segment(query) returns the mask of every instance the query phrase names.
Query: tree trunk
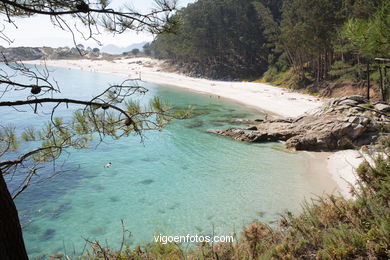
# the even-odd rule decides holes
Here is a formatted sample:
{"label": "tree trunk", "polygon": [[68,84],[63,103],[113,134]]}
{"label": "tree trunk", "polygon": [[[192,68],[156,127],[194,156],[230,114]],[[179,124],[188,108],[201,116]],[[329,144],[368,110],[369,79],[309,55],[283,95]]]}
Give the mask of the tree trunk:
{"label": "tree trunk", "polygon": [[371,86],[370,77],[370,64],[371,63],[367,62],[367,99],[370,100],[370,84]]}
{"label": "tree trunk", "polygon": [[16,207],[11,196],[9,192],[1,171],[0,172],[0,260],[28,260],[28,258],[23,239],[22,232]]}
{"label": "tree trunk", "polygon": [[379,66],[379,71],[380,77],[379,81],[380,87],[382,98],[383,101],[386,101],[386,98],[384,85],[383,82],[384,84],[383,77],[382,68],[383,67]]}
{"label": "tree trunk", "polygon": [[317,67],[316,80],[317,84],[319,84],[320,78],[320,74],[321,58],[321,54],[318,54],[317,61]]}
{"label": "tree trunk", "polygon": [[389,86],[388,81],[387,70],[387,66],[384,66],[384,77],[383,81],[384,79],[383,85],[385,92],[385,96],[384,101],[388,101],[389,93]]}

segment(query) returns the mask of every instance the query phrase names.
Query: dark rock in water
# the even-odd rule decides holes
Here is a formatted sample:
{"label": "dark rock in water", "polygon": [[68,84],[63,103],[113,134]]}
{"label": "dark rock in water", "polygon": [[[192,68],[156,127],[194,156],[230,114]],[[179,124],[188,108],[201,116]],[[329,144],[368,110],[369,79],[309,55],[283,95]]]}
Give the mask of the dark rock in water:
{"label": "dark rock in water", "polygon": [[203,232],[203,228],[199,226],[195,226],[195,230],[196,229],[198,233],[202,233]]}
{"label": "dark rock in water", "polygon": [[155,162],[159,160],[158,158],[143,158],[142,161],[147,162]]}
{"label": "dark rock in water", "polygon": [[59,218],[60,216],[60,215],[69,210],[73,207],[72,206],[70,202],[68,202],[60,205],[56,208],[53,210],[49,212],[51,218],[54,219]]}
{"label": "dark rock in water", "polygon": [[[41,229],[39,225],[35,224],[32,221],[27,224],[22,223],[22,229],[25,231],[27,231],[31,233],[39,233]],[[36,237],[35,238],[36,240]]]}
{"label": "dark rock in water", "polygon": [[101,191],[105,189],[105,187],[99,184],[95,184],[97,185],[92,185],[91,188],[97,191]]}
{"label": "dark rock in water", "polygon": [[55,236],[55,232],[57,232],[53,229],[47,229],[42,235],[40,238],[41,241],[46,241],[51,239]]}
{"label": "dark rock in water", "polygon": [[263,217],[264,217],[266,213],[261,211],[256,212],[257,215],[262,218]]}
{"label": "dark rock in water", "polygon": [[137,201],[140,202],[142,204],[146,204],[147,203],[147,199],[145,198],[141,198]]}
{"label": "dark rock in water", "polygon": [[83,206],[87,208],[91,208],[95,205],[95,201],[92,199],[88,200],[84,200],[82,203]]}
{"label": "dark rock in water", "polygon": [[151,179],[148,179],[141,181],[136,184],[141,184],[148,185],[154,182],[155,181]]}
{"label": "dark rock in water", "polygon": [[110,202],[118,202],[119,200],[119,198],[117,197],[113,197],[115,196],[109,198]]}
{"label": "dark rock in water", "polygon": [[390,123],[390,116],[384,113],[389,105],[385,104],[377,105],[377,109],[373,109],[374,106],[362,97],[358,96],[353,96],[344,98],[331,100],[325,104],[319,109],[301,117],[290,119],[281,119],[265,121],[255,126],[250,126],[245,129],[207,130],[206,132],[212,133],[228,137],[236,140],[248,142],[270,142],[285,141],[287,148],[295,150],[322,151],[327,151],[352,148],[370,144],[377,139],[383,129],[389,129]]}
{"label": "dark rock in water", "polygon": [[192,111],[190,115],[190,118],[195,118],[200,116],[207,115],[211,113],[210,111]]}
{"label": "dark rock in water", "polygon": [[90,230],[90,233],[95,236],[102,236],[106,234],[106,228],[102,226],[98,226],[94,227],[94,228]]}
{"label": "dark rock in water", "polygon": [[189,128],[198,128],[203,126],[204,124],[205,123],[201,120],[196,120],[194,121],[193,121],[189,123],[186,124],[186,127]]}
{"label": "dark rock in water", "polygon": [[246,118],[250,115],[246,113],[241,113],[233,114],[235,113],[230,113],[228,114],[224,114],[220,116],[224,118],[235,119]]}
{"label": "dark rock in water", "polygon": [[213,121],[215,122],[211,121],[210,124],[214,127],[221,127],[225,126],[225,124],[217,122]]}
{"label": "dark rock in water", "polygon": [[227,119],[225,120],[212,120],[209,122],[216,123],[224,123],[234,125],[235,125],[252,124],[256,122],[252,120],[238,119]]}
{"label": "dark rock in water", "polygon": [[169,210],[173,210],[177,208],[177,207],[181,204],[176,202],[174,203],[170,206],[168,208]]}

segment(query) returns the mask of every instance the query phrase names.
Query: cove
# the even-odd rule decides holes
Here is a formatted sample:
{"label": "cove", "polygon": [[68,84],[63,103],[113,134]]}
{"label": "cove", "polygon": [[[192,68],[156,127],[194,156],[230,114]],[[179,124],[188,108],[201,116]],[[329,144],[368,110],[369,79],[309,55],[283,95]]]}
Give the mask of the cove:
{"label": "cove", "polygon": [[[16,202],[23,227],[25,241],[31,258],[54,253],[80,254],[85,244],[85,239],[107,241],[113,248],[118,247],[122,234],[121,219],[132,236],[125,241],[133,245],[152,242],[154,234],[171,235],[204,234],[228,235],[241,232],[242,228],[253,220],[259,220],[272,225],[279,219],[279,215],[286,211],[299,212],[303,200],[335,189],[336,185],[327,174],[326,170],[313,171],[309,156],[303,153],[291,153],[283,150],[281,144],[245,144],[205,133],[204,129],[234,127],[237,119],[256,119],[265,116],[258,111],[224,100],[167,86],[162,86],[146,83],[140,83],[149,89],[148,95],[137,97],[141,104],[147,104],[155,95],[177,107],[195,106],[195,116],[187,120],[175,120],[162,131],[145,131],[142,143],[137,135],[115,141],[109,140],[85,150],[69,151],[61,157],[58,163],[64,162],[64,172],[54,177],[34,184],[18,197]],[[83,71],[58,68],[50,68],[65,95],[78,98],[90,99],[110,84],[119,83],[124,79],[114,76]],[[34,115],[9,109],[0,115],[1,122],[10,122],[21,128],[33,125],[37,128],[50,119],[44,115]],[[57,110],[57,115],[69,117],[72,112],[63,107]],[[111,161],[113,166],[107,170],[102,166]],[[50,175],[49,169],[42,171],[42,175]]]}

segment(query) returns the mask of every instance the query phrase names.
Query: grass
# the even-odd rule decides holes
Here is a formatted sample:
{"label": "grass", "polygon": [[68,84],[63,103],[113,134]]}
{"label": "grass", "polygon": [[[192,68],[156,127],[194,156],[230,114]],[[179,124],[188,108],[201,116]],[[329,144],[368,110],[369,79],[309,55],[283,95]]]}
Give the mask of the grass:
{"label": "grass", "polygon": [[293,68],[288,68],[290,69],[280,71],[277,67],[271,66],[268,71],[264,73],[263,77],[255,81],[261,83],[267,83],[284,88],[292,89],[297,90],[303,90],[306,94],[315,95],[319,95],[308,88],[307,88],[313,81],[310,76],[311,75],[306,74],[302,79],[296,72],[295,73]]}
{"label": "grass", "polygon": [[301,215],[296,216],[288,212],[281,217],[278,228],[274,228],[259,222],[255,222],[250,225],[242,232],[240,240],[234,243],[214,244],[202,243],[191,249],[187,250],[175,244],[152,243],[142,247],[139,246],[133,249],[127,248],[116,252],[109,249],[102,248],[94,243],[90,243],[92,250],[84,257],[88,259],[203,259],[207,260],[240,259],[337,259],[390,259],[390,156],[390,137],[384,137],[378,145],[381,151],[380,155],[372,158],[372,163],[364,162],[358,167],[357,171],[360,181],[357,188],[350,188],[355,199],[349,200],[335,196],[320,197],[310,202],[304,202]]}
{"label": "grass", "polygon": [[301,93],[310,95],[315,97],[319,97],[320,93],[312,90],[314,89],[307,87],[308,81],[302,82],[296,75],[290,68],[288,71],[283,72],[279,72],[271,67],[262,77],[252,82],[257,83],[266,83],[283,88],[289,89],[293,89]]}
{"label": "grass", "polygon": [[[359,76],[358,71],[365,71],[365,66],[351,66],[341,62],[337,62],[332,65],[332,69],[329,73],[330,78],[321,82],[319,86],[316,86],[313,76],[306,72],[302,77],[299,77],[299,73],[295,72],[293,68],[279,65],[277,64],[271,65],[261,78],[253,82],[268,83],[279,87],[297,90],[305,94],[308,94],[314,96],[319,96],[319,92],[322,85],[321,84],[334,83],[348,83],[353,84],[366,82],[366,77]],[[377,88],[379,92],[379,71],[376,69],[371,72],[371,80],[372,88]],[[388,75],[387,83],[390,79],[390,75]]]}

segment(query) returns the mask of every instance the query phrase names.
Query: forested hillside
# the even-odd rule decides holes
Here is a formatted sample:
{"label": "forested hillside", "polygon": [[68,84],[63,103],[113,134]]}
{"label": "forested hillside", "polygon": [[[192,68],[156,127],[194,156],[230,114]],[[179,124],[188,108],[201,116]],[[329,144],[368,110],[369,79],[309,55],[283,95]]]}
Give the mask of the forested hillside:
{"label": "forested hillside", "polygon": [[320,86],[322,81],[367,81],[367,67],[370,71],[371,82],[379,81],[379,70],[378,65],[373,66],[376,57],[390,58],[390,2],[385,0],[200,0],[177,12],[174,18],[179,22],[180,28],[176,34],[160,34],[150,46],[157,58],[169,59],[193,75],[222,79],[251,79],[263,77],[268,81],[280,80],[290,87]]}

